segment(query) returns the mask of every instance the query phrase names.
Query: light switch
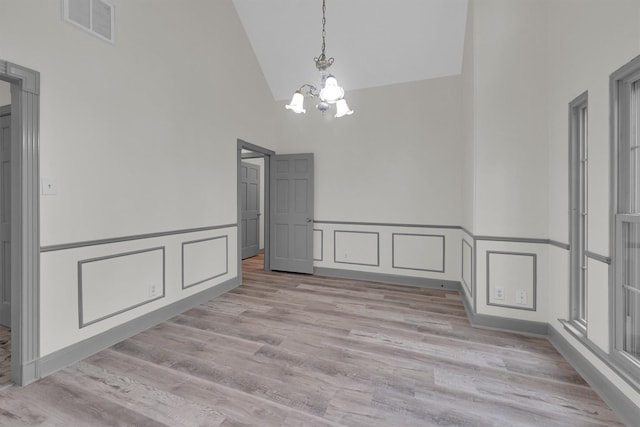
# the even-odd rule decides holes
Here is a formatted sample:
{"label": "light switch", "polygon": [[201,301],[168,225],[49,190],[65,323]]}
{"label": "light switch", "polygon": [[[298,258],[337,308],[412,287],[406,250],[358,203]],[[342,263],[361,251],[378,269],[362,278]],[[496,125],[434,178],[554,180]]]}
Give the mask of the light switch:
{"label": "light switch", "polygon": [[57,195],[57,187],[55,179],[51,177],[47,177],[43,176],[42,178],[41,176],[42,186],[42,195]]}

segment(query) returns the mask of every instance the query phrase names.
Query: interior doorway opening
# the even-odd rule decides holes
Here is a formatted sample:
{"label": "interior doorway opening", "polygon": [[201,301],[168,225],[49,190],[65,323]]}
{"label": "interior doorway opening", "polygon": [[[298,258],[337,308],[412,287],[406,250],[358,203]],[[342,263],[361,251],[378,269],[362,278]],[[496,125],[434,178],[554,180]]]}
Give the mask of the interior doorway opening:
{"label": "interior doorway opening", "polygon": [[[258,268],[271,271],[270,262],[270,191],[271,163],[275,152],[260,146],[238,139],[237,144],[237,196],[238,252],[237,256],[238,264],[238,275],[241,282],[243,265],[250,262],[253,268]],[[247,239],[249,232],[254,236],[257,229],[257,252],[254,247],[247,250]],[[249,171],[253,167],[254,172],[259,168],[257,188],[255,179],[249,179]],[[253,199],[253,205],[247,203],[247,197],[253,194],[259,197],[258,204]],[[254,192],[247,191],[250,185],[254,185]],[[256,210],[259,215],[256,222]],[[252,209],[248,212],[248,207],[259,209]],[[248,260],[243,263],[243,257]]]}

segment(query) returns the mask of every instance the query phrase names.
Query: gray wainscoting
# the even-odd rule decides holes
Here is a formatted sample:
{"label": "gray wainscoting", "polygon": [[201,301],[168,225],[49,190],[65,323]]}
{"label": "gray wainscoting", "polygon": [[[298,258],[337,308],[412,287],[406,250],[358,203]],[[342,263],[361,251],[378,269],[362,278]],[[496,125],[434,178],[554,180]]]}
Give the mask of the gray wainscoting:
{"label": "gray wainscoting", "polygon": [[[78,261],[78,305],[79,327],[82,328],[115,316],[165,297],[165,246],[115,254]],[[130,295],[135,293],[131,291],[135,288],[142,288],[137,290],[135,299],[129,299],[121,306],[113,306],[109,311],[97,315],[93,313],[96,309],[87,310],[87,305],[92,306],[91,300],[96,300],[104,304],[105,300],[104,295],[116,293]],[[131,270],[144,259],[157,252],[150,269],[144,272],[148,277],[143,278],[137,277],[133,283],[130,277]],[[90,274],[90,270],[95,270],[102,268],[109,268],[108,283],[102,281],[106,275],[98,273]],[[155,283],[159,286],[158,279],[161,279],[161,292],[159,288],[152,296],[148,292],[147,287],[151,283]],[[145,260],[148,265],[149,260]]]}
{"label": "gray wainscoting", "polygon": [[[502,251],[486,251],[486,287],[487,305],[503,307],[514,309],[532,311],[536,311],[537,299],[537,254],[533,253],[529,253]],[[491,268],[491,261],[493,255],[494,258],[501,257],[531,257],[531,277],[529,278],[532,282],[532,286],[531,305],[500,304],[492,301],[491,294],[492,285]],[[515,276],[514,280],[519,280],[523,277],[524,271],[519,271]]]}
{"label": "gray wainscoting", "polygon": [[[380,233],[376,232],[355,231],[335,230],[334,233],[334,263],[380,267]],[[348,258],[338,259],[338,253],[346,253],[345,248],[339,245],[347,245],[349,239],[355,239],[365,235],[371,236],[369,244],[365,246],[370,248],[371,252],[359,254],[363,258],[360,260],[352,261]],[[375,254],[373,249],[371,248],[375,248]],[[354,255],[352,252],[350,256]]]}
{"label": "gray wainscoting", "polygon": [[316,243],[315,242],[319,241],[320,247],[320,258],[315,258],[315,255],[313,260],[316,261],[322,262],[324,257],[324,230],[318,229],[313,229],[313,234],[314,244]]}
{"label": "gray wainscoting", "polygon": [[[195,286],[199,285],[227,274],[229,270],[228,237],[227,235],[195,240],[182,243],[182,289],[186,289]],[[221,265],[217,265],[215,261],[219,255],[216,251],[223,253],[224,261]],[[205,271],[198,274],[190,271],[198,270]]]}
{"label": "gray wainscoting", "polygon": [[[400,233],[392,233],[392,268],[399,269],[434,272],[441,273],[445,273],[445,261],[446,257],[445,246],[446,237],[444,235],[426,234]],[[406,259],[405,251],[405,258],[400,254],[404,239],[406,245],[408,240],[413,240],[416,246],[422,245],[424,250],[420,255],[422,265],[416,264],[410,265],[413,261]],[[435,258],[428,258],[434,255],[428,253],[430,249],[436,251]],[[417,240],[423,240],[419,244]],[[435,247],[428,248],[428,246],[435,246]]]}
{"label": "gray wainscoting", "polygon": [[[463,285],[468,292],[469,296],[473,297],[473,247],[467,240],[463,238],[461,247],[462,251],[461,256],[461,281]],[[467,260],[467,265],[465,265],[465,260]]]}

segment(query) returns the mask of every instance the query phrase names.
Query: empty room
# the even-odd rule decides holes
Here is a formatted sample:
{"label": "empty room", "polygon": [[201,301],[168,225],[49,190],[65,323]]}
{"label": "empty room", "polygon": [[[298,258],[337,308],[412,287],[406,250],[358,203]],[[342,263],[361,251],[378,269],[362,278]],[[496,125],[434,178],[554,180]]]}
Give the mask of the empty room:
{"label": "empty room", "polygon": [[0,425],[291,426],[640,426],[640,1],[629,0],[0,0]]}

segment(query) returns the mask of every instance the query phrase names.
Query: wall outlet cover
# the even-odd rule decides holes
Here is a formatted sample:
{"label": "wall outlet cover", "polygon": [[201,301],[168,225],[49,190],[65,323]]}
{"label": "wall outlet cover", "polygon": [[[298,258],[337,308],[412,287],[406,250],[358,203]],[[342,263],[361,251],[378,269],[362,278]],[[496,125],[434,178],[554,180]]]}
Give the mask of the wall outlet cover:
{"label": "wall outlet cover", "polygon": [[505,291],[504,287],[495,287],[494,290],[494,300],[499,301],[504,301],[505,299]]}
{"label": "wall outlet cover", "polygon": [[527,305],[527,291],[522,289],[518,289],[517,291],[516,289],[516,304],[521,305]]}

